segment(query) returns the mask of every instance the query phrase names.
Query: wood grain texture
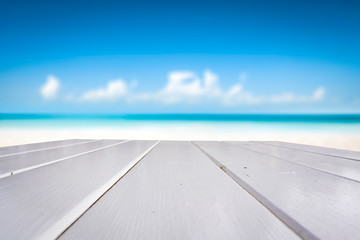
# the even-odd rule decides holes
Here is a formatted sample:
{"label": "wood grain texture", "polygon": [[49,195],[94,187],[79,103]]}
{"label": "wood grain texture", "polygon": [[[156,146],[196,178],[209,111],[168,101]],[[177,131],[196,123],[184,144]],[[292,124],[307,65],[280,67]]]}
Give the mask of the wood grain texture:
{"label": "wood grain texture", "polygon": [[285,142],[269,141],[266,141],[262,142],[257,142],[259,143],[271,145],[278,147],[288,148],[290,149],[304,151],[318,153],[326,155],[335,156],[348,159],[360,161],[360,152],[346,150],[331,148],[316,146],[300,144]]}
{"label": "wood grain texture", "polygon": [[338,157],[332,156],[309,152],[300,151],[296,151],[291,149],[262,144],[258,143],[248,142],[235,142],[231,141],[226,143],[228,143],[247,149],[277,158],[300,164],[309,167],[322,171],[326,172],[340,176],[358,181],[360,181],[360,161],[352,161],[343,159]]}
{"label": "wood grain texture", "polygon": [[54,239],[85,211],[120,178],[145,154],[157,143],[154,141],[131,141],[125,143],[42,167],[38,168],[9,177],[0,179],[0,226],[1,238],[6,239]]}
{"label": "wood grain texture", "polygon": [[87,152],[92,151],[116,144],[122,142],[121,140],[99,140],[97,141],[88,142],[67,146],[54,148],[38,151],[20,154],[11,155],[0,157],[0,178],[4,177],[31,169],[37,167],[54,162],[64,160],[72,156],[82,154]]}
{"label": "wood grain texture", "polygon": [[118,182],[59,238],[62,239],[299,239],[295,234],[219,168],[198,149],[189,142],[161,142]]}
{"label": "wood grain texture", "polygon": [[70,140],[61,140],[57,141],[45,142],[29,144],[13,146],[5,147],[1,147],[0,150],[0,156],[12,154],[16,154],[24,152],[32,151],[42,149],[54,147],[58,147],[68,145],[84,142],[88,142],[92,140],[89,140],[72,139]]}
{"label": "wood grain texture", "polygon": [[[280,218],[285,222],[290,222],[291,228],[300,230],[300,235],[305,234],[305,238],[311,238],[311,233],[315,238],[326,239],[360,239],[360,231],[359,227],[360,219],[360,184],[354,181],[339,177],[286,161],[224,143],[216,142],[195,142],[198,146],[210,155],[214,160],[223,165],[224,170],[256,197],[260,200]],[[343,161],[339,161],[339,165],[343,164],[344,159]]]}

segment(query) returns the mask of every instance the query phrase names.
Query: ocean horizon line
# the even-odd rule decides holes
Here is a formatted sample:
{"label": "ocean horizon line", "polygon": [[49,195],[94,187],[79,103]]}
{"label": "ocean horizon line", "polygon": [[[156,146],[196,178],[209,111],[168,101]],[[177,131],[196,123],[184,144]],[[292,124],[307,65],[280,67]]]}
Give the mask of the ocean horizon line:
{"label": "ocean horizon line", "polygon": [[299,114],[293,113],[245,113],[186,113],[133,113],[99,114],[93,113],[95,114],[51,113],[0,113],[0,120],[52,120],[50,119],[59,120],[64,119],[84,120],[88,119],[97,120],[127,120],[142,121],[140,120],[149,121],[226,121],[250,121],[261,122],[265,121],[276,122],[356,122],[360,122],[360,114],[358,113],[304,113]]}

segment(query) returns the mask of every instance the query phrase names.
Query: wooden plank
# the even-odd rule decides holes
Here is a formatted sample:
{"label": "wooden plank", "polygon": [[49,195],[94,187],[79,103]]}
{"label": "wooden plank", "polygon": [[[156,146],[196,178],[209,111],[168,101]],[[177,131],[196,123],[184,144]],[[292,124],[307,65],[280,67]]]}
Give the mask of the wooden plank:
{"label": "wooden plank", "polygon": [[9,177],[0,179],[0,226],[1,238],[6,239],[54,239],[87,209],[119,179],[157,143],[154,141],[132,141],[128,142],[76,157],[63,161],[28,171]]}
{"label": "wooden plank", "polygon": [[117,183],[61,236],[60,239],[295,239],[299,239],[296,235],[234,181],[225,174],[198,149],[188,142],[162,142],[143,159],[127,174]]}
{"label": "wooden plank", "polygon": [[263,141],[265,142],[256,142],[259,143],[266,144],[275,146],[280,147],[287,148],[295,150],[299,150],[316,153],[344,158],[348,158],[347,159],[360,161],[360,152],[346,150],[331,148],[316,146],[315,146],[300,144],[285,142],[267,141]]}
{"label": "wooden plank", "polygon": [[0,178],[5,177],[22,172],[26,171],[49,164],[60,161],[65,160],[69,158],[80,154],[84,154],[89,152],[99,150],[112,145],[122,142],[122,140],[96,140],[98,141],[86,142],[73,145],[67,145],[62,147],[52,148],[44,150],[32,152],[28,152],[21,154],[9,155],[0,157]]}
{"label": "wooden plank", "polygon": [[48,148],[57,147],[75,144],[84,142],[88,142],[92,140],[69,139],[71,140],[63,140],[47,142],[36,143],[21,145],[5,147],[1,147],[0,150],[0,156],[6,155],[15,154],[32,151],[40,150]]}
{"label": "wooden plank", "polygon": [[[275,214],[299,233],[302,238],[307,239],[317,238],[324,239],[360,239],[360,230],[358,226],[360,221],[360,184],[354,181],[339,177],[286,161],[278,159],[228,144],[219,142],[195,142],[198,146],[210,156],[230,176],[266,206]],[[313,237],[307,234],[312,233]]]}
{"label": "wooden plank", "polygon": [[319,170],[358,181],[360,181],[360,161],[349,161],[338,157],[296,150],[268,145],[250,142],[234,142],[230,141],[225,143],[233,144],[240,147],[244,148],[267,155],[284,160],[296,163]]}

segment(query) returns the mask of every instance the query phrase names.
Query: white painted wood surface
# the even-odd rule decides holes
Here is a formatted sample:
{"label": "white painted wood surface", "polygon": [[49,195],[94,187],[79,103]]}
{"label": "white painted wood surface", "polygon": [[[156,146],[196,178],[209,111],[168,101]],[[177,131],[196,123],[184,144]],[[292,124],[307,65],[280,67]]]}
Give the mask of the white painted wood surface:
{"label": "white painted wood surface", "polygon": [[360,193],[358,160],[360,153],[334,149],[320,148],[312,146],[273,142],[187,142],[126,141],[115,140],[66,140],[55,142],[0,148],[0,172],[7,168],[20,173],[0,179],[0,239],[53,239],[59,237],[65,239],[255,239],[291,239],[300,237],[304,239],[360,239]]}
{"label": "white painted wood surface", "polygon": [[[360,183],[350,180],[287,161],[268,156],[245,149],[240,148],[227,143],[215,142],[194,142],[213,159],[213,161],[221,165],[226,172],[230,176],[247,190],[275,214],[306,239],[312,239],[316,238],[325,239],[360,239],[360,231],[359,227],[360,219]],[[339,165],[349,161],[339,158]]]}
{"label": "white painted wood surface", "polygon": [[0,156],[12,154],[18,154],[23,152],[27,152],[37,150],[55,147],[57,147],[75,144],[83,142],[87,142],[92,140],[90,140],[70,139],[72,140],[61,140],[57,141],[45,142],[29,144],[13,146],[5,147],[1,147],[0,150]]}
{"label": "white painted wood surface", "polygon": [[76,155],[85,154],[91,151],[95,151],[103,148],[109,146],[122,142],[122,140],[95,140],[97,141],[85,142],[72,145],[68,145],[63,147],[52,148],[40,151],[28,152],[20,154],[14,154],[0,157],[0,178],[12,175],[21,172],[25,171],[48,164],[64,160]]}
{"label": "white painted wood surface", "polygon": [[132,141],[117,145],[66,160],[0,179],[0,230],[2,239],[54,239],[72,223],[117,181],[157,143],[154,141]]}
{"label": "white painted wood surface", "polygon": [[[347,161],[338,157],[332,156],[309,152],[299,151],[295,151],[291,149],[273,146],[259,143],[247,142],[238,142],[230,141],[229,143],[247,149],[277,158],[300,164],[309,167],[326,172],[358,181],[360,181],[360,161]],[[341,164],[338,164],[340,160]]]}
{"label": "white painted wood surface", "polygon": [[127,174],[118,182],[59,238],[62,239],[298,239],[298,236],[228,176],[209,159],[202,152],[189,142],[161,142],[148,154]]}
{"label": "white painted wood surface", "polygon": [[267,141],[263,141],[265,142],[257,142],[259,143],[271,145],[279,147],[287,148],[295,150],[305,151],[309,152],[320,153],[326,155],[334,156],[342,158],[347,158],[352,160],[356,160],[360,161],[360,152],[345,150],[340,149],[330,148],[315,146],[300,144],[285,142]]}

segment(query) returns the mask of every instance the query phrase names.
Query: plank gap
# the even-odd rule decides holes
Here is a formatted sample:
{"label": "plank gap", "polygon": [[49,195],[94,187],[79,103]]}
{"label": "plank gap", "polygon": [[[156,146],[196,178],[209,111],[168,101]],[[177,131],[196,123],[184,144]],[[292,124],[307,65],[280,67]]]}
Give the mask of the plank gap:
{"label": "plank gap", "polygon": [[[267,142],[257,141],[251,141],[251,142],[259,144],[267,145],[277,147],[286,148],[284,149],[289,149],[297,151],[301,151],[311,153],[327,156],[335,157],[344,159],[354,161],[360,161],[359,159],[348,157],[343,156],[339,155],[323,153],[319,152],[312,151],[304,149],[295,148],[287,146],[282,145],[278,145]],[[341,151],[346,151],[348,150],[338,149]],[[294,142],[293,144],[295,144]],[[306,144],[305,146],[307,146]]]}
{"label": "plank gap", "polygon": [[312,233],[307,229],[283,211],[276,206],[270,201],[249,185],[239,177],[236,175],[224,165],[219,162],[214,158],[195,143],[192,140],[191,143],[195,146],[211,161],[216,165],[227,175],[246,191],[275,216],[297,235],[301,238],[307,240],[309,240],[320,239]]}
{"label": "plank gap", "polygon": [[359,183],[360,183],[358,180],[343,176],[333,173],[323,170],[316,168],[303,164],[296,162],[291,161],[274,156],[273,155],[251,149],[244,146],[237,145],[230,142],[222,142],[222,143],[230,145],[234,147],[240,148],[243,149],[260,154],[264,155],[265,156],[273,158],[281,161],[285,161],[290,163],[311,169],[317,171],[327,174],[335,176],[341,178]]}
{"label": "plank gap", "polygon": [[107,193],[108,192],[127,174],[140,162],[143,158],[157,146],[160,141],[159,139],[157,142],[144,153],[134,165],[130,168],[115,182],[98,198],[77,218],[62,232],[54,239],[58,239],[69,229],[88,211]]}

